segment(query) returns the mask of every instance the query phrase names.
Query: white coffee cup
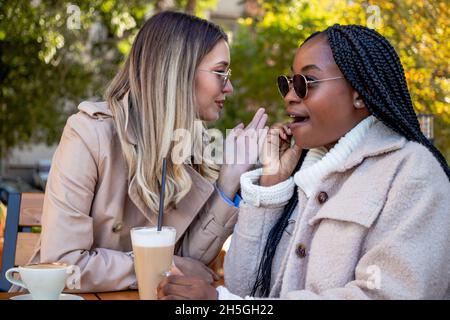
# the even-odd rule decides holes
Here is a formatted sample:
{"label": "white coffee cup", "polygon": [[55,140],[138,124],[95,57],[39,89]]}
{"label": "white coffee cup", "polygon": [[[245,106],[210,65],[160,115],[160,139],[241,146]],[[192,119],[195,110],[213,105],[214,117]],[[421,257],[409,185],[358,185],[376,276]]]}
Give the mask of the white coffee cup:
{"label": "white coffee cup", "polygon": [[[34,301],[35,300],[58,300],[63,289],[65,288],[67,279],[74,271],[74,267],[65,264],[53,263],[43,263],[39,264],[34,264],[12,268],[6,271],[5,276],[8,281],[18,286],[28,289]],[[13,278],[13,273],[19,273],[21,280]]]}

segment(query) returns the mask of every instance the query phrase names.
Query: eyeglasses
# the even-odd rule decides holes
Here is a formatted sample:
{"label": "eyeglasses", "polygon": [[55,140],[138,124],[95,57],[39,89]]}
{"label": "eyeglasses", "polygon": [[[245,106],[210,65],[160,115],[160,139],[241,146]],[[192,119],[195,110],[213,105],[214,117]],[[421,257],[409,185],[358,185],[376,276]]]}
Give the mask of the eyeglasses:
{"label": "eyeglasses", "polygon": [[216,71],[206,70],[199,69],[199,71],[203,71],[218,75],[219,76],[222,78],[222,87],[223,89],[226,85],[231,76],[232,73],[231,69],[229,69],[225,72]]}
{"label": "eyeglasses", "polygon": [[296,95],[302,99],[306,98],[308,91],[309,86],[314,83],[326,81],[339,79],[344,78],[343,76],[331,78],[316,80],[308,80],[304,75],[300,74],[295,74],[292,78],[282,75],[277,78],[278,88],[280,93],[283,98],[287,95],[290,90],[290,86],[292,82]]}

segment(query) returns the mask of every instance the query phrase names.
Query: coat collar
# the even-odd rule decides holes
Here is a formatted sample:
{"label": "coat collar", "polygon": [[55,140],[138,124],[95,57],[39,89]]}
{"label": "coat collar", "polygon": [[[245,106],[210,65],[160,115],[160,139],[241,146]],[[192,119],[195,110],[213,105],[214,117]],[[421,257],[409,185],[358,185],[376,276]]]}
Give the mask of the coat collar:
{"label": "coat collar", "polygon": [[86,101],[82,101],[78,107],[79,110],[85,113],[94,118],[103,117],[113,117],[113,115],[106,101],[98,102]]}
{"label": "coat collar", "polygon": [[[98,117],[105,118],[114,117],[111,109],[106,101],[99,102],[83,101],[78,107],[79,110],[85,113],[94,118],[100,118]],[[136,137],[128,121],[125,128],[126,132],[126,137],[129,143],[134,144],[132,145],[137,145],[137,141]],[[129,91],[124,96],[120,102],[122,104],[124,113],[127,120],[130,115],[129,98]]]}
{"label": "coat collar", "polygon": [[325,147],[311,149],[308,153],[300,170],[294,174],[294,182],[304,191],[308,198],[311,198],[313,192],[324,176],[340,167],[348,158],[351,154],[364,140],[372,125],[378,120],[373,116],[369,116],[361,121],[353,128],[342,137],[338,141],[336,145],[328,151]]}
{"label": "coat collar", "polygon": [[[186,196],[177,204],[176,208],[171,209],[164,212],[164,216],[163,225],[175,227],[177,232],[176,241],[178,241],[210,197],[214,190],[214,186],[210,182],[191,167],[187,165],[184,166],[190,175],[192,180],[192,187]],[[157,213],[150,210],[138,194],[137,191],[137,185],[134,176],[129,185],[128,193],[130,198],[144,216],[153,226],[157,225]]]}
{"label": "coat collar", "polygon": [[[339,187],[339,197],[334,201],[327,201],[308,222],[311,226],[325,218],[330,219],[353,222],[361,225],[366,228],[370,228],[382,210],[387,196],[386,193],[389,190],[393,175],[395,174],[395,168],[385,168],[384,172],[378,172],[363,170],[359,173],[352,173],[355,177],[349,185]],[[395,132],[378,120],[368,131],[363,140],[342,165],[332,172],[342,173],[355,167],[362,163],[365,159],[382,155],[398,150],[404,147],[407,142],[407,139]],[[322,178],[321,190],[329,190],[333,189],[333,185],[340,179],[337,175],[331,179]],[[364,180],[368,172],[372,173],[369,184]],[[349,210],[349,204],[351,204],[351,210]]]}
{"label": "coat collar", "polygon": [[380,121],[376,121],[369,130],[363,142],[354,150],[343,164],[335,171],[342,172],[349,170],[363,162],[364,159],[381,155],[400,149],[407,143],[407,139],[386,126],[385,124]]}

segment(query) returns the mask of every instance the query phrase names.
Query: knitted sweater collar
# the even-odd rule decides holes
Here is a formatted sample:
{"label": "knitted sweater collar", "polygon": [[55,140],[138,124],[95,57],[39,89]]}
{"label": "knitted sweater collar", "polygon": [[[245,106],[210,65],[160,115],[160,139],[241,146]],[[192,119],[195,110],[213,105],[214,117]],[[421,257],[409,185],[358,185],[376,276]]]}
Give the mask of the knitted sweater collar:
{"label": "knitted sweater collar", "polygon": [[294,176],[294,180],[297,186],[303,190],[308,198],[310,198],[317,186],[321,181],[321,179],[343,164],[345,161],[361,142],[366,135],[372,125],[376,122],[376,118],[373,116],[369,116],[363,120],[345,135],[339,139],[337,144],[333,148],[328,151],[325,147],[312,148],[307,154],[301,168]]}

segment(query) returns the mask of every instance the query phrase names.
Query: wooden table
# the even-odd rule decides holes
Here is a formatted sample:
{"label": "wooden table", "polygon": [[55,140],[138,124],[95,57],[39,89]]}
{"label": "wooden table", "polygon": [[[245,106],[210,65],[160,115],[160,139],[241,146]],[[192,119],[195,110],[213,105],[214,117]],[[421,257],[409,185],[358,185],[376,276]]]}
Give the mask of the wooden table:
{"label": "wooden table", "polygon": [[[128,291],[109,292],[97,293],[85,293],[75,294],[82,297],[86,300],[139,300],[138,291],[134,290]],[[11,297],[18,295],[25,294],[23,293],[14,293],[0,292],[0,300],[7,300]]]}
{"label": "wooden table", "polygon": [[128,291],[122,291],[112,292],[96,293],[96,297],[97,296],[99,300],[139,300],[139,295],[137,290],[132,290]]}

